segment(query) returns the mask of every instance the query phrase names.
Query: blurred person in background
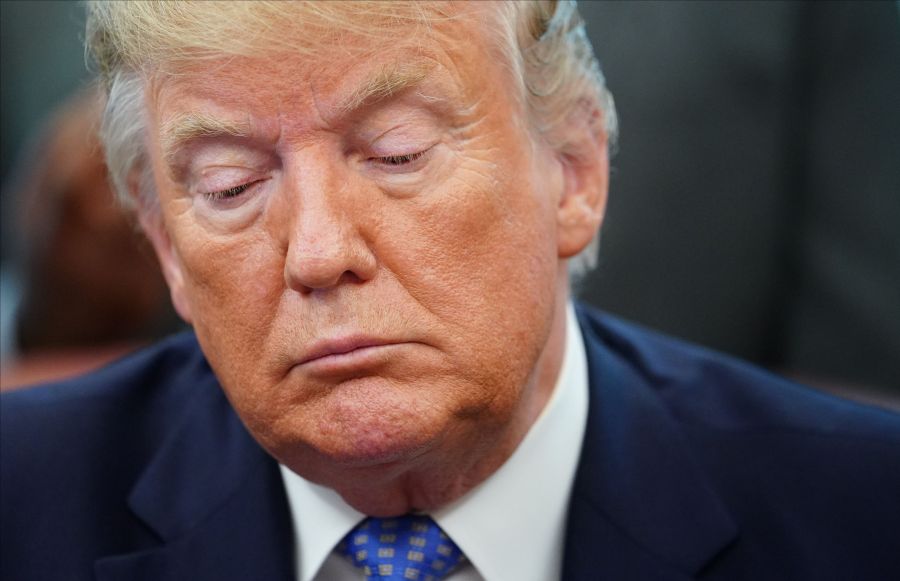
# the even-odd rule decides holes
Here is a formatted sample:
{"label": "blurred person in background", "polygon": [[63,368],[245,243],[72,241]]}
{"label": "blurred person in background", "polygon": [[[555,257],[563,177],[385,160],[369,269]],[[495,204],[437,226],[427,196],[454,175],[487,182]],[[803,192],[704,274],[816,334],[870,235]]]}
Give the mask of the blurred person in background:
{"label": "blurred person in background", "polygon": [[164,281],[145,239],[136,230],[135,225],[115,200],[109,184],[101,146],[97,134],[102,106],[100,89],[94,85],[73,96],[48,119],[27,155],[23,156],[4,196],[12,196],[16,201],[15,227],[21,285],[19,307],[5,323],[11,327],[16,349],[3,363],[3,389],[71,375],[100,365],[178,328]]}

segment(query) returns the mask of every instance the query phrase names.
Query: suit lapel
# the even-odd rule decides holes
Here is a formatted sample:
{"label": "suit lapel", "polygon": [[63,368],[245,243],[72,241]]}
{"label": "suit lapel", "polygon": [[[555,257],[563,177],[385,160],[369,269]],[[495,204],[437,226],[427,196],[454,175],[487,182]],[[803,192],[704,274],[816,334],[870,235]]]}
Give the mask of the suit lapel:
{"label": "suit lapel", "polygon": [[580,318],[587,347],[589,374],[591,389],[587,429],[569,512],[563,577],[566,581],[585,579],[672,580],[689,579],[737,537],[736,526],[692,458],[684,435],[652,389],[645,375],[637,373],[629,361],[604,345],[604,341],[613,342],[617,340],[581,311]]}
{"label": "suit lapel", "polygon": [[227,402],[211,372],[207,371],[191,389],[196,391],[175,427],[133,489],[127,501],[133,513],[160,538],[161,544],[155,548],[134,553],[107,557],[95,562],[95,573],[98,581],[244,580],[248,579],[287,580],[293,578],[290,516],[277,464],[267,456],[249,435]]}

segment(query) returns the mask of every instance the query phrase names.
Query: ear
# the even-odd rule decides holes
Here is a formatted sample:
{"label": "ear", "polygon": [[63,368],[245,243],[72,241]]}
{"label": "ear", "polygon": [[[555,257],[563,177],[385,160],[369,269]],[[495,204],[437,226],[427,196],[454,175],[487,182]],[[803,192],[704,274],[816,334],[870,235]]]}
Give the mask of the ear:
{"label": "ear", "polygon": [[608,190],[609,166],[607,136],[602,113],[597,105],[583,108],[568,120],[568,137],[566,146],[557,154],[563,169],[564,183],[557,210],[558,230],[558,256],[564,259],[571,258],[583,250],[593,239],[601,226],[605,212]]}
{"label": "ear", "polygon": [[151,243],[159,261],[163,275],[169,287],[172,301],[175,308],[180,317],[188,324],[192,324],[192,313],[186,291],[184,277],[184,270],[176,249],[172,243],[163,220],[162,209],[157,206],[151,207],[139,196],[132,198],[138,200],[138,217],[141,228]]}

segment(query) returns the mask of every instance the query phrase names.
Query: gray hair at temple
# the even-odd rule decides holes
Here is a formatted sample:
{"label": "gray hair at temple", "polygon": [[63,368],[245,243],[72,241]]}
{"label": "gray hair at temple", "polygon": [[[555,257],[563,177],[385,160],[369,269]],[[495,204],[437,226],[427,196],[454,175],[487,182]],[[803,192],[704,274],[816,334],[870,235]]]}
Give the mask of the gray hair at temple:
{"label": "gray hair at temple", "polygon": [[[453,18],[453,7],[465,9],[465,4],[441,2],[430,3],[361,1],[357,2],[178,2],[144,1],[126,2],[90,1],[88,5],[87,46],[99,68],[108,95],[101,130],[111,180],[123,206],[145,212],[158,212],[158,202],[146,153],[145,91],[154,76],[169,73],[178,65],[232,55],[250,55],[287,50],[313,55],[327,38],[330,49],[353,50],[341,41],[351,37],[396,38],[397,25],[404,25],[404,38],[420,38],[439,20]],[[514,73],[532,136],[544,140],[566,158],[580,156],[578,143],[569,141],[567,126],[580,111],[599,108],[603,115],[579,121],[602,123],[611,148],[616,140],[617,120],[613,102],[574,1],[498,1],[495,23],[497,47]],[[596,265],[597,236],[587,248],[570,261],[570,272],[576,281]]]}

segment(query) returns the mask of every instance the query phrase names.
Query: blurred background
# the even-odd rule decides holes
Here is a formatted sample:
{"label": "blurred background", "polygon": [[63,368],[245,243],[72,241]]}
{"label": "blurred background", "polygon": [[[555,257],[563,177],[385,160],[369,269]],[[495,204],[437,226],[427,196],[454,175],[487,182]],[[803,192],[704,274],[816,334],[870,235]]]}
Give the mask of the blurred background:
{"label": "blurred background", "polygon": [[0,274],[0,386],[8,388],[87,371],[180,327],[168,300],[168,293],[149,246],[114,201],[96,134],[100,113],[98,95],[84,58],[84,8],[80,2],[1,2],[0,11],[2,26],[2,200],[2,270]]}
{"label": "blurred background", "polygon": [[[580,8],[618,107],[621,139],[613,163],[609,207],[602,235],[600,266],[581,286],[582,299],[645,325],[749,360],[830,391],[900,409],[900,21],[898,2],[580,2]],[[93,130],[97,114],[84,56],[82,6],[72,2],[2,2],[2,262],[0,328],[3,388],[85,370],[179,328],[148,246],[113,204]]]}

